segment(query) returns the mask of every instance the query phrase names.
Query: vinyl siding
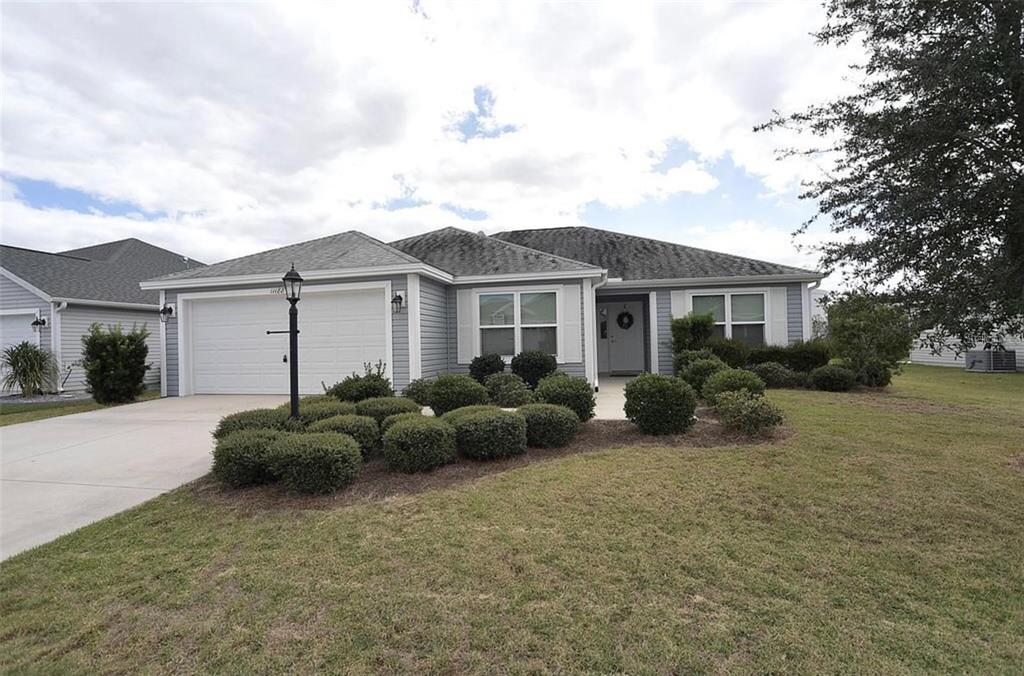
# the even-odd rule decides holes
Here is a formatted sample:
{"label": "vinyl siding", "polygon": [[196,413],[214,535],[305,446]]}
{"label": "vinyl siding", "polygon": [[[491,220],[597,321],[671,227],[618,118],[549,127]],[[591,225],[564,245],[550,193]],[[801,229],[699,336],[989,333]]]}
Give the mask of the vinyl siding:
{"label": "vinyl siding", "polygon": [[792,344],[803,340],[803,317],[802,284],[790,284],[786,286],[787,309],[788,343]]}
{"label": "vinyl siding", "polygon": [[47,350],[51,350],[51,328],[53,324],[51,314],[51,304],[4,276],[0,276],[0,310],[36,308],[39,312],[39,317],[46,319],[46,326],[40,327],[40,345]]}
{"label": "vinyl siding", "polygon": [[84,371],[80,365],[82,347],[81,338],[87,334],[92,323],[97,322],[106,327],[120,325],[126,332],[135,326],[148,328],[150,334],[146,341],[148,349],[147,362],[150,366],[144,379],[147,387],[160,386],[160,360],[159,317],[157,312],[118,309],[95,306],[70,305],[60,313],[60,329],[61,359],[66,373],[70,366],[70,373],[64,385],[66,391],[83,391],[87,388]]}
{"label": "vinyl siding", "polygon": [[659,375],[673,375],[673,358],[671,328],[671,299],[670,290],[656,290],[659,369]]}
{"label": "vinyl siding", "polygon": [[[178,326],[177,313],[166,322],[165,329],[166,356],[164,365],[166,369],[165,379],[167,386],[167,396],[177,396],[179,392],[178,351]],[[177,292],[165,291],[165,304],[177,305]]]}
{"label": "vinyl siding", "polygon": [[420,321],[422,377],[432,378],[448,370],[448,299],[444,284],[420,277]]}
{"label": "vinyl siding", "polygon": [[[910,362],[916,364],[964,368],[964,354],[955,355],[953,350],[947,350],[939,355],[934,355],[929,347],[918,347],[915,341],[915,346],[911,351],[909,357]],[[1016,367],[1018,371],[1024,371],[1024,337],[1008,338],[1004,344],[1005,349],[1016,351]],[[978,344],[975,349],[983,349],[983,344]]]}

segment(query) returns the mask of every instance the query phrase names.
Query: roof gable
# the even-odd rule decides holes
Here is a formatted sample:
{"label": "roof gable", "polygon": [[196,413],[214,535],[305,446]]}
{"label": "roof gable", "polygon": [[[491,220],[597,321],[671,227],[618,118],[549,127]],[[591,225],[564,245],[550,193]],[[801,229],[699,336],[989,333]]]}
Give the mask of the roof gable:
{"label": "roof gable", "polygon": [[646,280],[786,275],[817,276],[813,271],[632,235],[586,227],[566,227],[561,228],[510,231],[494,234],[494,238],[562,256],[581,260],[608,270],[610,277],[626,280]]}

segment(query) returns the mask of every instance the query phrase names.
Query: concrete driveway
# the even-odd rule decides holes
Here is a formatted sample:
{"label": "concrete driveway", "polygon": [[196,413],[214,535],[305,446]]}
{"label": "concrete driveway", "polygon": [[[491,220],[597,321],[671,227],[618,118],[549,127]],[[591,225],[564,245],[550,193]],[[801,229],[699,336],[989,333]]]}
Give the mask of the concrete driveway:
{"label": "concrete driveway", "polygon": [[0,428],[0,558],[5,558],[140,503],[209,472],[212,443],[210,433],[222,415],[241,410],[280,404],[287,398],[280,396],[243,396],[209,395],[157,400],[8,426]]}

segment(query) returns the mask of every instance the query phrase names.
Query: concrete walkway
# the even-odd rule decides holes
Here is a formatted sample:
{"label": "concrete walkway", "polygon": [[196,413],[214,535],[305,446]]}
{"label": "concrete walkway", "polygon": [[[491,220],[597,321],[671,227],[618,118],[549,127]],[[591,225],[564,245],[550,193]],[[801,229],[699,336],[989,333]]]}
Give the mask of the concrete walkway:
{"label": "concrete walkway", "polygon": [[625,401],[624,388],[626,383],[630,381],[632,377],[621,377],[601,376],[598,380],[598,390],[596,397],[595,418],[600,419],[621,420],[625,419],[624,408]]}
{"label": "concrete walkway", "polygon": [[225,396],[208,395],[156,400],[14,425],[0,428],[0,558],[5,558],[140,503],[209,472],[212,443],[210,433],[222,416],[235,411],[279,404],[287,398],[280,396]]}

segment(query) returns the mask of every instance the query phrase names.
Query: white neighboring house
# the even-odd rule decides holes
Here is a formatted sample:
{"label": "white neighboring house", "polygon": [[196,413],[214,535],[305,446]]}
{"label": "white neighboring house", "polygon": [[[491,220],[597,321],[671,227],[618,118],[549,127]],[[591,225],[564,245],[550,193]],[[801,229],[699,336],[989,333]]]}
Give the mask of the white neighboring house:
{"label": "white neighboring house", "polygon": [[[918,342],[915,346],[910,352],[910,363],[964,368],[964,353],[956,355],[952,349],[944,350],[939,355],[933,354],[930,347],[920,347]],[[1007,337],[1003,344],[1006,350],[1016,350],[1016,367],[1018,371],[1024,371],[1024,335],[1014,337]],[[983,344],[977,344],[974,349],[979,350],[983,349]],[[922,340],[929,332],[925,332],[921,337]]]}
{"label": "white neighboring house", "polygon": [[0,245],[0,349],[25,341],[34,343],[50,350],[57,359],[64,391],[85,391],[84,371],[77,364],[81,358],[81,339],[93,322],[109,325],[119,324],[125,329],[145,325],[151,334],[148,340],[150,369],[145,381],[149,387],[159,382],[162,353],[160,338],[160,292],[140,290],[138,282],[158,274],[168,274],[199,267],[204,264],[136,239],[125,239],[57,253]]}

